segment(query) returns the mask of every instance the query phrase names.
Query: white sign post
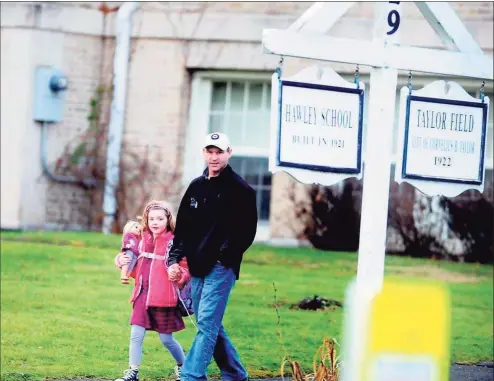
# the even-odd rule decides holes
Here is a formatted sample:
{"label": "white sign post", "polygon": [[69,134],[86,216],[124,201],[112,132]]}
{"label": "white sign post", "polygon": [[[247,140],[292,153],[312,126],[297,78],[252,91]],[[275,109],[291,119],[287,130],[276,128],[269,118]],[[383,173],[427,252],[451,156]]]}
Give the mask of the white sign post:
{"label": "white sign post", "polygon": [[323,69],[313,66],[291,77],[279,79],[277,73],[273,74],[271,108],[276,111],[272,113],[270,159],[269,168],[271,172],[285,171],[302,183],[317,183],[329,186],[351,176],[361,179],[362,157],[361,153],[364,93],[365,86],[361,81],[357,84],[346,81],[330,68]]}
{"label": "white sign post", "polygon": [[[395,68],[388,67],[383,65],[383,67],[371,69],[370,82],[371,93],[369,100],[367,140],[365,154],[365,174],[363,182],[360,234],[359,241],[357,277],[357,284],[364,286],[370,295],[377,293],[382,286],[384,272],[388,209],[391,160],[396,91],[398,72]],[[386,45],[398,42],[400,31],[399,27],[393,34],[388,34],[389,28],[386,22],[391,14],[400,15],[400,4],[382,3],[376,7],[376,14],[374,30],[374,43]],[[383,56],[385,62],[388,56]]]}

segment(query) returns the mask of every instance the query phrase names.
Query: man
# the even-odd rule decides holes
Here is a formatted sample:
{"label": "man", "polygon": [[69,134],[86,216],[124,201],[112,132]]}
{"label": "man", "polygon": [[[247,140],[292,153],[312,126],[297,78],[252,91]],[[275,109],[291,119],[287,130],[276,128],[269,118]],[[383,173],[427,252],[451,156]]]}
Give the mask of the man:
{"label": "man", "polygon": [[197,322],[198,331],[182,367],[182,380],[191,381],[207,381],[207,368],[213,357],[221,372],[222,380],[229,381],[247,380],[248,375],[222,324],[222,320],[230,293],[235,281],[239,279],[240,267],[244,252],[249,248],[255,237],[257,226],[257,212],[255,191],[227,164],[232,152],[228,137],[220,132],[207,135],[203,148],[203,154],[207,167],[202,175],[191,182],[183,197],[178,210],[174,242],[167,262],[170,280],[174,281],[180,277],[178,263],[182,257],[186,256],[191,276],[192,300]]}

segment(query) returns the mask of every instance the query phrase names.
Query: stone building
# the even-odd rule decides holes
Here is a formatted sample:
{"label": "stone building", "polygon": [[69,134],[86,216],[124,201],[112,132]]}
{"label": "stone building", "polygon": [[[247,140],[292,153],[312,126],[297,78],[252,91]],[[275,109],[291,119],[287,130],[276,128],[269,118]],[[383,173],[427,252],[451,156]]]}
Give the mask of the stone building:
{"label": "stone building", "polygon": [[[153,179],[148,179],[152,197],[168,198],[175,206],[184,186],[204,169],[199,147],[206,132],[223,131],[229,134],[235,151],[231,164],[256,189],[260,219],[257,240],[286,241],[300,236],[293,205],[286,192],[294,182],[285,174],[270,175],[268,169],[270,77],[280,58],[262,53],[261,42],[263,28],[286,28],[313,4],[304,2],[210,2],[164,3],[142,2],[134,15],[122,155],[129,150],[159,155],[159,167],[163,174],[173,173],[181,188],[175,195],[163,195],[159,187],[153,187]],[[32,119],[34,70],[41,65],[56,67],[67,75],[69,80],[63,122],[48,126],[46,137],[46,160],[52,171],[66,146],[89,128],[90,102],[100,88],[111,89],[116,15],[120,2],[44,2],[2,2],[1,7],[1,152],[2,157],[1,228],[84,229],[87,221],[81,210],[100,206],[89,205],[86,191],[79,187],[49,180],[41,168],[41,125]],[[493,55],[493,2],[451,2],[452,6],[486,54]],[[402,3],[402,40],[403,44],[442,49],[444,45],[413,3]],[[369,40],[372,35],[374,4],[358,1],[328,33],[334,36]],[[493,197],[492,169],[493,165],[493,114],[490,108],[485,197],[492,203]],[[284,65],[285,73],[292,74],[315,62],[286,58]],[[108,122],[111,97],[111,90],[102,95],[100,121],[102,125]],[[478,96],[480,81],[461,78],[455,80],[473,95]],[[350,80],[356,70],[352,65],[330,64],[340,75]],[[413,73],[413,86],[418,89],[438,77]],[[400,72],[397,92],[406,83],[408,73]],[[360,67],[360,78],[369,86],[368,69]],[[304,200],[304,185],[296,184],[296,196]],[[493,82],[488,80],[485,85],[486,93],[492,100]],[[395,197],[400,197],[401,187],[391,186]],[[395,134],[393,153],[397,155]]]}

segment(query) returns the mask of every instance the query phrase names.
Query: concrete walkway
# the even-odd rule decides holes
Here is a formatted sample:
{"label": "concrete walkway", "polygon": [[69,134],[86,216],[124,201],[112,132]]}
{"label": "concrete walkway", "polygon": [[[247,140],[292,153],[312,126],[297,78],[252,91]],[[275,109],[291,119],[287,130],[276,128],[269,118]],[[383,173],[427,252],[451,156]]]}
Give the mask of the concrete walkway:
{"label": "concrete walkway", "polygon": [[[456,364],[451,367],[450,377],[449,381],[494,381],[494,368],[491,363],[486,366],[462,365],[456,365]],[[258,379],[251,379],[251,381],[282,381],[282,378],[277,378],[273,379],[266,379],[262,380]],[[290,380],[287,378],[285,378],[285,381]]]}
{"label": "concrete walkway", "polygon": [[452,366],[451,371],[450,381],[494,381],[494,367],[490,366],[477,366],[455,365]]}
{"label": "concrete walkway", "polygon": [[[455,365],[457,364],[451,366],[450,378],[449,381],[494,381],[494,368],[491,363],[486,366],[464,365]],[[265,381],[282,381],[282,378],[274,378],[269,380],[262,380]],[[253,381],[262,381],[260,380],[250,380]],[[284,381],[288,381],[286,377]]]}
{"label": "concrete walkway", "polygon": [[[452,365],[450,375],[449,381],[494,381],[494,368],[491,363],[489,366],[483,366],[461,365]],[[267,380],[267,379],[261,381],[283,381],[281,378]],[[284,381],[289,381],[286,377]],[[252,380],[250,381],[260,381],[262,380]]]}
{"label": "concrete walkway", "polygon": [[[494,381],[494,367],[492,363],[488,363],[486,366],[464,365],[452,365],[451,370],[450,377],[450,381]],[[73,379],[69,380],[65,379],[57,380],[58,381],[109,381],[107,378],[106,380],[100,379]],[[251,381],[282,381],[282,378],[275,378],[273,379],[251,379]],[[285,378],[285,381],[289,381],[289,378]]]}

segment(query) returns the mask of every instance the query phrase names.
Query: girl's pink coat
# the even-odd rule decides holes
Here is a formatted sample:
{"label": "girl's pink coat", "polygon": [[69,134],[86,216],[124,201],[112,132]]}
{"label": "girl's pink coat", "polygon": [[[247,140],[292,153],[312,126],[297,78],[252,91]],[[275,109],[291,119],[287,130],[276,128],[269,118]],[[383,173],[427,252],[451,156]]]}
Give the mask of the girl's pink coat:
{"label": "girl's pink coat", "polygon": [[[166,265],[166,261],[162,259],[152,259],[150,271],[148,295],[146,302],[146,307],[175,307],[178,303],[177,293],[175,287],[182,288],[186,282],[190,281],[190,275],[185,257],[179,264],[182,272],[182,276],[178,283],[174,283],[169,280]],[[165,232],[154,238],[154,248],[153,253],[168,258],[169,251],[172,245],[173,238],[173,234],[169,232]],[[140,256],[135,267],[130,276],[136,279],[130,302],[133,303],[139,294],[142,282],[141,269],[143,258],[144,257]],[[147,232],[143,232],[141,242],[139,246],[139,253],[148,252],[146,248],[152,248],[153,236]]]}

